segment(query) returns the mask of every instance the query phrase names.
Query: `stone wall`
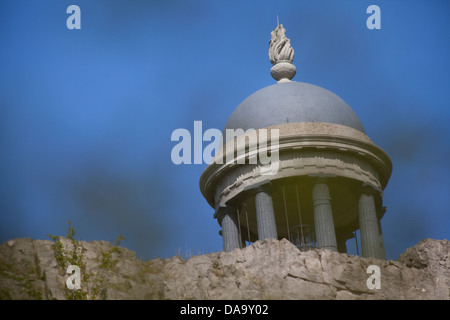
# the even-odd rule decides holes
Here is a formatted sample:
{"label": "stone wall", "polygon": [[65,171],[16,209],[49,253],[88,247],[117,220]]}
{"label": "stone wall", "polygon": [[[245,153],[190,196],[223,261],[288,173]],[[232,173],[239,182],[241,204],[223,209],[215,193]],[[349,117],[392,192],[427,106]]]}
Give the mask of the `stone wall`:
{"label": "stone wall", "polygon": [[[14,239],[0,245],[0,299],[61,299],[76,298],[99,299],[445,299],[450,300],[450,241],[425,239],[403,253],[397,261],[386,261],[316,249],[312,251],[302,252],[287,240],[268,240],[226,253],[220,252],[197,256],[184,260],[179,257],[141,261],[137,259],[134,252],[103,241],[77,242],[83,277],[80,290],[67,290],[65,269],[74,252],[74,241],[60,237],[61,248],[55,250],[55,242],[48,240]],[[366,283],[371,274],[366,271],[371,264],[380,267],[381,289],[369,289]]]}

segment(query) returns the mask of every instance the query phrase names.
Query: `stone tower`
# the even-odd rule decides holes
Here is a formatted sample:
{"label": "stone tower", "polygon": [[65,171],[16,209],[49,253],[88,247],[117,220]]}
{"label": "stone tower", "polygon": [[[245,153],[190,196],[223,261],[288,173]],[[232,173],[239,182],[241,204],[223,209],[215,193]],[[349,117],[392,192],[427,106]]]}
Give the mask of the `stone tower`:
{"label": "stone tower", "polygon": [[[223,246],[225,251],[230,251],[258,240],[286,238],[303,250],[313,247],[325,248],[335,251],[346,252],[346,241],[354,237],[356,230],[360,228],[361,255],[385,260],[385,253],[380,222],[386,210],[382,202],[382,196],[392,171],[392,164],[387,154],[370,140],[355,112],[337,95],[313,84],[291,81],[297,71],[293,64],[294,52],[283,28],[281,24],[270,34],[269,57],[272,64],[271,75],[277,82],[254,93],[244,100],[232,113],[224,127],[222,148],[202,174],[200,180],[201,192],[215,211],[214,216],[222,227]],[[273,158],[269,170],[267,160],[268,154]],[[231,138],[228,132],[234,132]]]}

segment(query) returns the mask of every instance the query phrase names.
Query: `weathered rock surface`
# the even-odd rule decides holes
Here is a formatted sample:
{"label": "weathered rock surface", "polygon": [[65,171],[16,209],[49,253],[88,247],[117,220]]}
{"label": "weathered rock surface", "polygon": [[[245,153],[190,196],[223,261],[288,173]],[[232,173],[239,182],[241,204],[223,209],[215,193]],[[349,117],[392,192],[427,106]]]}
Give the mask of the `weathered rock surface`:
{"label": "weathered rock surface", "polygon": [[[300,251],[287,240],[268,240],[231,252],[221,252],[197,256],[184,260],[179,257],[141,261],[137,259],[134,252],[102,241],[79,242],[82,252],[85,276],[80,286],[85,298],[106,299],[445,299],[450,300],[450,241],[425,239],[402,254],[398,261],[385,261],[332,252],[327,250]],[[47,240],[14,239],[0,245],[0,299],[66,299],[71,297],[72,290],[67,289],[66,280],[69,276],[55,256],[54,242]],[[369,289],[366,283],[371,274],[366,272],[369,265],[379,266],[381,273],[381,289]],[[65,238],[60,239],[66,253],[73,249],[73,242]]]}

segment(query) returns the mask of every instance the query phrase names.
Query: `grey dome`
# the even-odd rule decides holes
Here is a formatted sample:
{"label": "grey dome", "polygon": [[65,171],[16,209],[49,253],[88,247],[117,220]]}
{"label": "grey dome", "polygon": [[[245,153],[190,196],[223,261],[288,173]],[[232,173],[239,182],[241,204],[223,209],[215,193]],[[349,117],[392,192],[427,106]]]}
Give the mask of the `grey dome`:
{"label": "grey dome", "polygon": [[306,83],[290,81],[292,82],[277,83],[266,87],[254,93],[245,99],[234,111],[229,118],[225,126],[224,133],[226,129],[259,129],[271,126],[288,123],[307,122],[320,122],[344,125],[355,129],[365,133],[364,128],[355,112],[337,95],[325,89],[318,86]]}

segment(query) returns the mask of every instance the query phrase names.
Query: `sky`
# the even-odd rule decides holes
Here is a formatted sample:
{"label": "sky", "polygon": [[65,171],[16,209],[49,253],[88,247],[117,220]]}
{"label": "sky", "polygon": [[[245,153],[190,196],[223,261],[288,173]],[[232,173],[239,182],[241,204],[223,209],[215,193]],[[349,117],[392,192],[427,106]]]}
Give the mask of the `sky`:
{"label": "sky", "polygon": [[[49,239],[48,234],[65,236],[69,220],[76,231],[76,239],[115,241],[120,234],[126,239],[121,243],[143,260],[180,255],[185,257],[223,250],[220,227],[199,188],[199,177],[208,164],[173,164],[170,151],[178,143],[170,140],[172,132],[182,127],[193,133],[195,121],[202,121],[203,130],[210,128],[222,129],[234,109],[250,94],[276,82],[271,78],[268,44],[278,16],[295,51],[296,77],[292,80],[319,85],[337,94],[352,107],[361,120],[369,137],[389,155],[393,164],[392,176],[384,193],[384,201],[387,211],[381,222],[387,259],[394,259],[424,238],[450,239],[450,126],[450,22],[448,15],[450,4],[447,0],[375,0],[259,1],[91,0],[4,0],[0,5],[0,243],[16,238]],[[372,3],[380,7],[381,29],[367,29],[367,10]],[[81,29],[68,29],[66,21],[72,14],[65,11],[72,4],[80,7]]]}

